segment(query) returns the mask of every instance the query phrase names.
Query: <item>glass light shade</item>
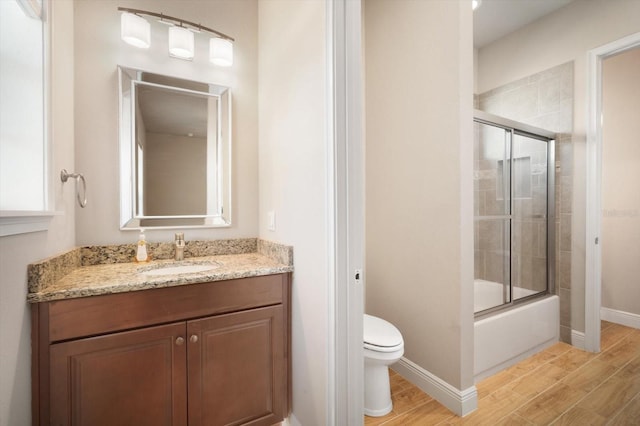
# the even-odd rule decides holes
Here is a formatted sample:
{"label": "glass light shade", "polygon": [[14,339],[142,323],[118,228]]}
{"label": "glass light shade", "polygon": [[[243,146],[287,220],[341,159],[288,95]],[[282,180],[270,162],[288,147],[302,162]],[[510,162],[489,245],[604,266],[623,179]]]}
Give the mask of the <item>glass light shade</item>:
{"label": "glass light shade", "polygon": [[226,39],[218,38],[210,38],[210,62],[216,65],[221,66],[228,67],[233,64],[233,45],[231,41]]}
{"label": "glass light shade", "polygon": [[483,0],[472,0],[472,10],[476,10],[481,5],[482,1]]}
{"label": "glass light shade", "polygon": [[177,26],[173,26],[169,28],[169,51],[170,55],[181,59],[193,59],[194,55],[194,33],[186,28]]}
{"label": "glass light shade", "polygon": [[134,14],[125,12],[121,16],[121,36],[122,40],[129,44],[139,48],[149,48],[150,44],[150,23],[143,18]]}

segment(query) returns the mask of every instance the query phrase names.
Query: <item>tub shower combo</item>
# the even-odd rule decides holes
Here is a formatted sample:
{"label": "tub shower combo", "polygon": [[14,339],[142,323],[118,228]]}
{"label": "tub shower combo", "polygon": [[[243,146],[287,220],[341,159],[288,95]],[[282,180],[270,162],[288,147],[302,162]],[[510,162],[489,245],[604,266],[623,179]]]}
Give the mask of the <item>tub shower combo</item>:
{"label": "tub shower combo", "polygon": [[555,134],[544,130],[476,110],[474,122],[474,228],[475,278],[474,282],[475,342],[474,374],[477,380],[492,374],[557,341],[559,332],[559,299],[554,294],[555,247],[554,156]]}

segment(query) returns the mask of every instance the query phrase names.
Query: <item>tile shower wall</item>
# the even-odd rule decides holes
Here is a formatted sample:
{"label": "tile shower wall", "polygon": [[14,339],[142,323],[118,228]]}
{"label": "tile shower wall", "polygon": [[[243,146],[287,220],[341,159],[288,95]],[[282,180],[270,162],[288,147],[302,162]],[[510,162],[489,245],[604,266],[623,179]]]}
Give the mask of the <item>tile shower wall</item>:
{"label": "tile shower wall", "polygon": [[570,342],[571,338],[570,310],[571,288],[571,258],[572,172],[573,154],[572,139],[573,109],[573,61],[558,66],[507,84],[478,95],[474,99],[475,106],[481,110],[558,133],[556,142],[555,185],[555,224],[556,228],[555,291],[560,297],[560,336],[563,341]]}

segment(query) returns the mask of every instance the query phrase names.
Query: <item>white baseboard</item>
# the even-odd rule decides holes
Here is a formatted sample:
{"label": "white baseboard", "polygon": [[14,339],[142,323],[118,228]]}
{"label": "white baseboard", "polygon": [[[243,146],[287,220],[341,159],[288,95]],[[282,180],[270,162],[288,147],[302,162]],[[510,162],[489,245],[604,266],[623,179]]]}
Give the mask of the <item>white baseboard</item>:
{"label": "white baseboard", "polygon": [[290,414],[289,417],[284,419],[280,424],[280,426],[301,426],[301,424],[293,414]]}
{"label": "white baseboard", "polygon": [[574,330],[571,330],[571,345],[579,349],[584,350],[585,350],[586,346],[585,345],[585,333]]}
{"label": "white baseboard", "polygon": [[464,390],[460,390],[409,360],[403,357],[391,367],[396,371],[396,372],[415,385],[445,406],[459,416],[463,416],[476,410],[478,401],[476,387],[472,386]]}
{"label": "white baseboard", "polygon": [[600,312],[601,319],[607,321],[619,324],[638,329],[640,329],[640,315],[623,311],[621,311],[603,307],[601,307]]}

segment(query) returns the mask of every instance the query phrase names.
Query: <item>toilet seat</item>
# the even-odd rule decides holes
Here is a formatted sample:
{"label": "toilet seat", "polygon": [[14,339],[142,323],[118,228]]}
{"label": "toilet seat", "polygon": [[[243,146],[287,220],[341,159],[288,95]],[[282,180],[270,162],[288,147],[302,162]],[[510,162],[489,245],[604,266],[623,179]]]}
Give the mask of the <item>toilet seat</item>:
{"label": "toilet seat", "polygon": [[401,334],[397,328],[392,324],[380,318],[366,314],[364,314],[363,328],[364,348],[378,352],[394,352],[403,347],[403,339]]}

